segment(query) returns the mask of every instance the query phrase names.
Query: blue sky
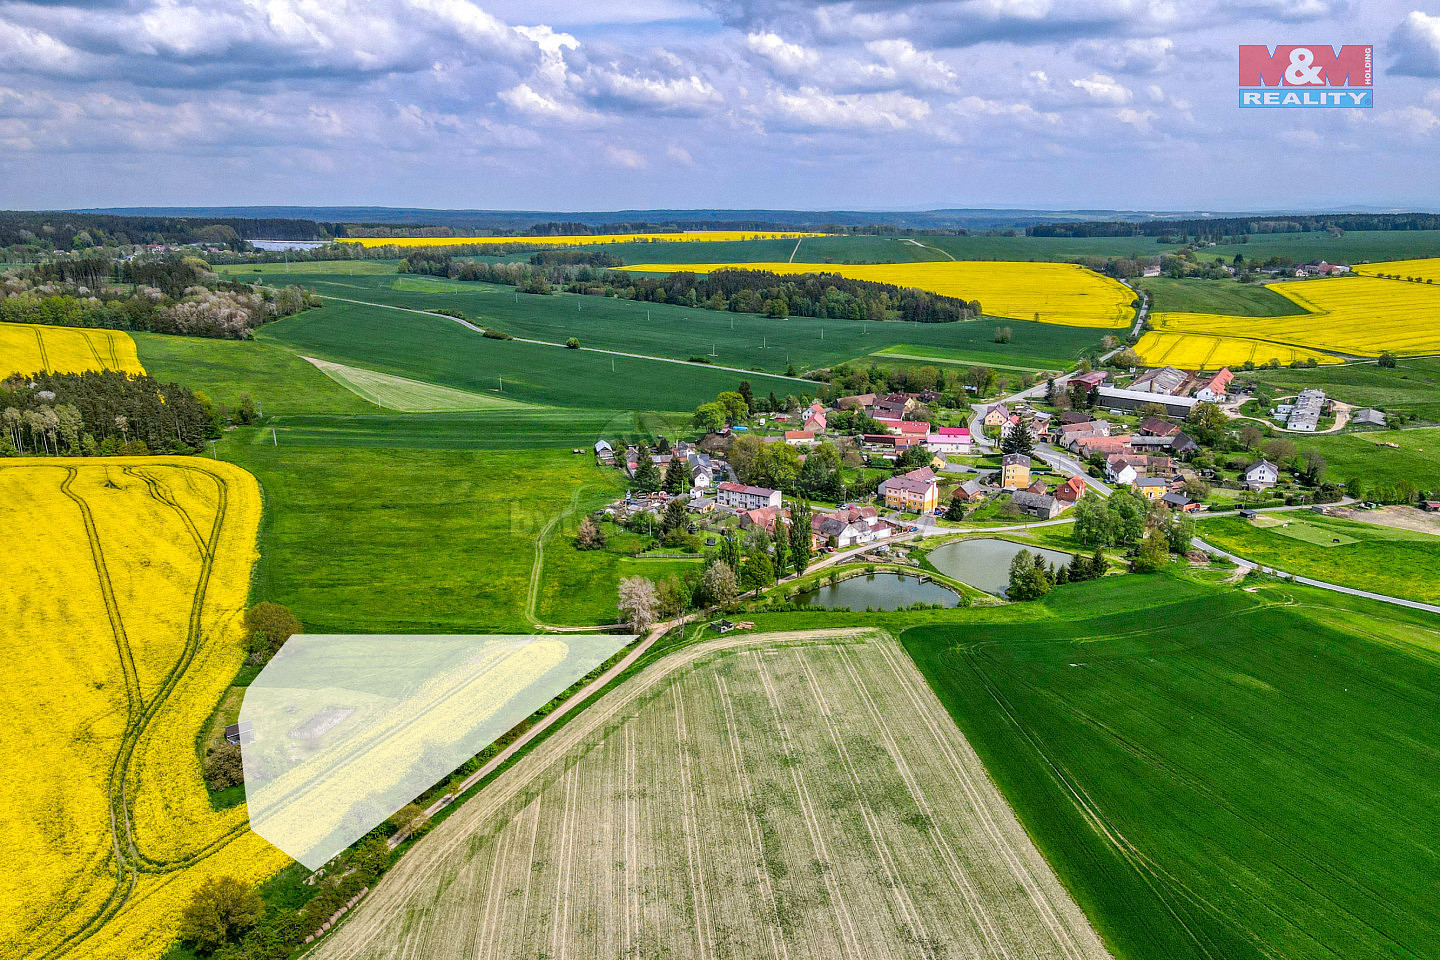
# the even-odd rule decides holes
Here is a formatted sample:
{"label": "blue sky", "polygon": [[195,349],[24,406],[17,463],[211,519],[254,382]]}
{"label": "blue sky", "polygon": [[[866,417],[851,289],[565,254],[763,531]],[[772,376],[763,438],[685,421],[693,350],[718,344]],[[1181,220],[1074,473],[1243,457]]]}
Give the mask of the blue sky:
{"label": "blue sky", "polygon": [[[1440,3],[1415,0],[1086,0],[950,0],[939,2],[756,0],[629,0],[621,4],[547,0],[108,0],[0,3],[0,207],[227,204],[348,204],[567,210],[661,207],[912,208],[972,206],[1242,209],[1370,204],[1440,208]],[[1242,111],[1235,105],[1238,44],[1375,44],[1375,110]]]}

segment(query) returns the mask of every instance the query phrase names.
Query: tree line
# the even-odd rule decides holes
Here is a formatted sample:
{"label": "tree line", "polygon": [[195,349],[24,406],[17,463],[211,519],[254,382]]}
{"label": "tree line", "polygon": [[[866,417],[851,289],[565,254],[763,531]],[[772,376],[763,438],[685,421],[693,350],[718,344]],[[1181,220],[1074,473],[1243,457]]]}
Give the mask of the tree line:
{"label": "tree line", "polygon": [[209,263],[196,257],[169,256],[117,261],[99,254],[54,259],[0,274],[0,321],[65,326],[130,330],[247,340],[258,325],[320,305],[319,300],[301,286],[279,288],[226,281],[211,271]]}
{"label": "tree line", "polygon": [[1344,214],[1287,215],[1269,218],[1239,217],[1142,221],[1100,221],[1040,224],[1025,228],[1026,235],[1037,237],[1148,237],[1171,238],[1175,243],[1190,240],[1216,241],[1240,240],[1252,234],[1297,233],[1362,230],[1375,231],[1440,230],[1440,215],[1429,213],[1406,213],[1384,214],[1349,213]]}
{"label": "tree line", "polygon": [[431,249],[412,251],[402,263],[402,272],[514,286],[519,292],[544,295],[558,288],[571,293],[785,318],[791,316],[832,319],[904,320],[918,322],[950,322],[971,319],[983,312],[979,301],[948,297],[896,285],[856,280],[825,272],[783,276],[769,271],[729,268],[703,275],[682,271],[660,277],[626,274],[605,267],[622,265],[610,254],[606,262],[579,253],[563,259],[546,250],[527,263],[495,263],[456,259],[453,253]]}
{"label": "tree line", "polygon": [[0,436],[0,456],[33,455],[103,456],[160,453],[193,454],[202,449],[205,441],[220,436],[220,419],[209,399],[177,384],[164,384],[148,376],[106,370],[80,373],[54,373],[12,377],[0,383],[0,421],[5,429]]}

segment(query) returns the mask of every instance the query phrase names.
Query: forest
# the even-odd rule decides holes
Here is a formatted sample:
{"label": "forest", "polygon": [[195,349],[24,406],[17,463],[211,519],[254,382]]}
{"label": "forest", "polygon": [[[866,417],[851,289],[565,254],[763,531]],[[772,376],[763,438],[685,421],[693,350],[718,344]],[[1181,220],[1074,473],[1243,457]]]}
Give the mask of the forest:
{"label": "forest", "polygon": [[27,455],[68,455],[73,456],[144,455],[152,453],[192,454],[199,451],[206,441],[219,436],[219,418],[207,398],[174,383],[164,384],[148,376],[107,370],[78,373],[53,373],[11,377],[0,383],[0,418],[5,430],[0,436],[0,456]]}

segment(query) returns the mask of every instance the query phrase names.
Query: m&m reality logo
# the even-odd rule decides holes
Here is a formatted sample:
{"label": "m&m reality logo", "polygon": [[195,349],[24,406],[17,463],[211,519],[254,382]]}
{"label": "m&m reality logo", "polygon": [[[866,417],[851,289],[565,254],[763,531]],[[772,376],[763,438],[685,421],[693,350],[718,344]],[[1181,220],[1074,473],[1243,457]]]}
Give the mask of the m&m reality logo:
{"label": "m&m reality logo", "polygon": [[1241,45],[1239,49],[1239,106],[1243,108],[1369,108],[1373,106],[1373,47],[1369,45],[1345,45],[1337,51],[1329,46],[1276,46],[1273,52],[1265,45]]}

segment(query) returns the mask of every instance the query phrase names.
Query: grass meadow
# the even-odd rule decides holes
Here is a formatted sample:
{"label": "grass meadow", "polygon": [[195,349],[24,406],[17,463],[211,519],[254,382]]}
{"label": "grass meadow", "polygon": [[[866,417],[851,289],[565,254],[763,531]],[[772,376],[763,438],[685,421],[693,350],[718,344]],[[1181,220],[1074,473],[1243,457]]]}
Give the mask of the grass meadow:
{"label": "grass meadow", "polygon": [[1305,313],[1297,304],[1262,285],[1241,283],[1234,280],[1202,280],[1155,277],[1136,281],[1136,286],[1150,293],[1152,311],[1204,313],[1263,317],[1296,315]]}
{"label": "grass meadow", "polygon": [[133,334],[141,360],[153,377],[163,382],[180,382],[235,410],[244,394],[252,395],[266,415],[285,415],[297,413],[346,414],[374,411],[375,407],[281,345],[261,339],[247,341],[189,337],[139,332]]}
{"label": "grass meadow", "polygon": [[1260,526],[1239,518],[1216,518],[1200,524],[1199,533],[1205,540],[1244,558],[1294,574],[1387,595],[1433,603],[1440,602],[1440,581],[1434,574],[1440,563],[1440,536],[1332,517],[1312,515],[1285,520],[1293,530],[1283,526]]}
{"label": "grass meadow", "polygon": [[[260,532],[260,559],[252,586],[252,598],[285,603],[314,633],[455,633],[526,632],[531,628],[526,610],[536,539],[550,519],[570,508],[578,496],[583,505],[606,501],[621,485],[618,471],[599,469],[590,456],[574,456],[567,450],[514,450],[475,450],[331,446],[269,441],[268,432],[239,431],[221,447],[222,456],[248,469],[260,479],[266,504]],[[614,583],[575,583],[574,589],[603,591],[614,602]]]}
{"label": "grass meadow", "polygon": [[1147,958],[1372,958],[1427,955],[1440,935],[1440,918],[1432,894],[1440,856],[1429,841],[1440,827],[1432,776],[1440,734],[1440,633],[1425,615],[1290,585],[1271,585],[1254,594],[1158,576],[1124,577],[1058,589],[1041,605],[1028,605],[1028,622],[988,622],[990,611],[972,611],[964,622],[912,628],[901,639],[1039,845],[1120,960]]}
{"label": "grass meadow", "polygon": [[1407,481],[1422,491],[1440,490],[1440,427],[1326,435],[1302,439],[1296,444],[1302,451],[1313,450],[1324,456],[1327,462],[1326,476],[1339,483],[1357,477],[1369,485],[1392,485]]}

